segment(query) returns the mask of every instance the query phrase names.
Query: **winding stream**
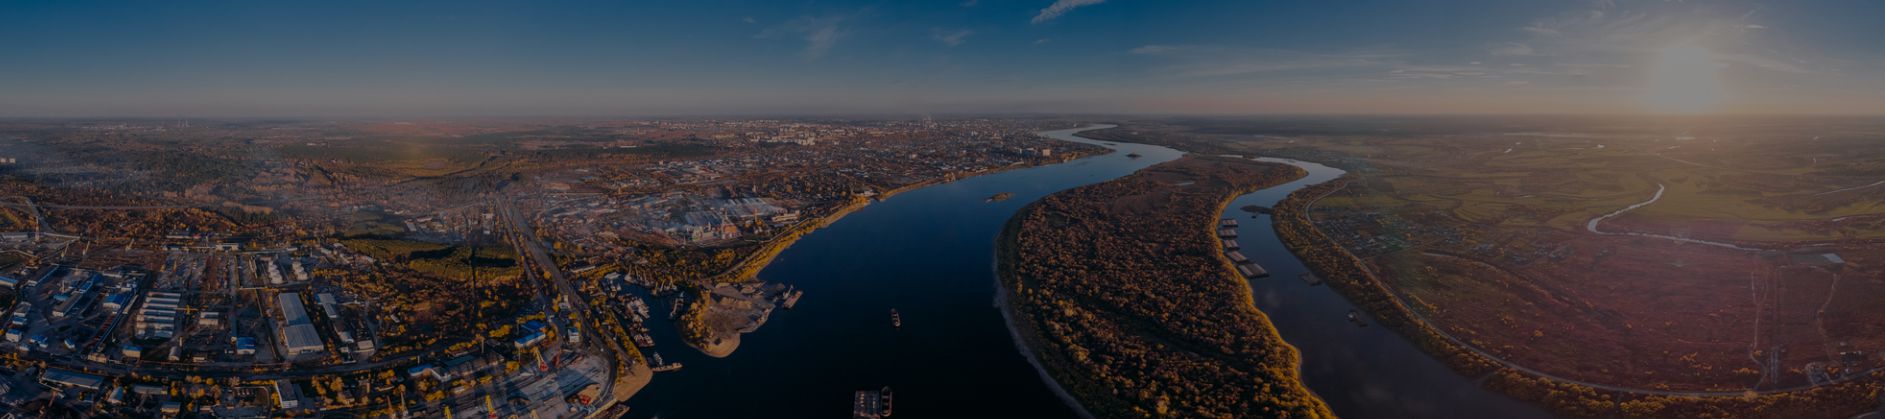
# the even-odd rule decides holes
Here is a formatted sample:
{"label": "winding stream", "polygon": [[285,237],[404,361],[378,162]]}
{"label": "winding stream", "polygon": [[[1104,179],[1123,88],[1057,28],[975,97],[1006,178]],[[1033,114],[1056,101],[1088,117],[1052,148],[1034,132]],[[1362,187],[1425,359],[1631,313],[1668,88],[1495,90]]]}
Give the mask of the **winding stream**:
{"label": "winding stream", "polygon": [[1744,247],[1729,243],[1712,241],[1662,234],[1621,231],[1611,232],[1601,231],[1599,227],[1600,223],[1623,214],[1652,204],[1660,200],[1666,191],[1666,186],[1659,182],[1657,190],[1649,200],[1634,204],[1610,213],[1589,220],[1586,226],[1588,231],[1595,234],[1617,236],[1631,236],[1657,238],[1687,243],[1705,245],[1747,251],[1761,251],[1762,249]]}

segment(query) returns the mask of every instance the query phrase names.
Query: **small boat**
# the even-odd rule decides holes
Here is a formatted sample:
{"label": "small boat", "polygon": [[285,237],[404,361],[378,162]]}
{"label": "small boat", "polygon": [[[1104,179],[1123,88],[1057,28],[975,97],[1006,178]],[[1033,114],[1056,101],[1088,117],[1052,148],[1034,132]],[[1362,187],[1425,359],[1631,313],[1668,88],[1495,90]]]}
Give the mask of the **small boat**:
{"label": "small boat", "polygon": [[889,386],[885,386],[880,390],[881,404],[882,407],[881,412],[883,416],[887,417],[892,415],[893,411],[893,397],[891,388]]}
{"label": "small boat", "polygon": [[650,364],[651,370],[655,372],[665,372],[680,370],[683,366],[680,362],[670,363],[666,363],[658,352],[655,352],[652,357],[652,361]]}
{"label": "small boat", "polygon": [[1358,327],[1364,327],[1368,325],[1365,320],[1361,318],[1361,316],[1358,310],[1352,309],[1348,312],[1347,317],[1350,322],[1354,324]]}
{"label": "small boat", "polygon": [[794,307],[803,294],[803,291],[795,289],[787,293],[783,302],[783,307],[789,310]]}
{"label": "small boat", "polygon": [[901,326],[901,317],[899,312],[895,309],[891,309],[890,314],[893,326],[899,330]]}

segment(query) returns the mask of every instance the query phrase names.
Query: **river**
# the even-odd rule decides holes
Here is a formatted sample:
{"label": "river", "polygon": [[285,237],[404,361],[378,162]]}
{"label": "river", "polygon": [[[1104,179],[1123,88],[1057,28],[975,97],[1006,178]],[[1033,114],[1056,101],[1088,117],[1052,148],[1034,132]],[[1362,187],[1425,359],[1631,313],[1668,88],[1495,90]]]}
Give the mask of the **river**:
{"label": "river", "polygon": [[[1053,392],[1018,350],[993,302],[996,283],[993,270],[994,242],[1005,222],[1023,205],[1060,190],[1110,180],[1184,155],[1177,150],[1149,145],[1092,141],[1072,134],[1095,127],[1042,132],[1050,138],[1107,146],[1116,152],[1065,163],[979,176],[907,192],[868,206],[800,239],[758,274],[761,280],[793,284],[806,292],[794,310],[775,312],[761,329],[743,336],[739,350],[725,359],[712,359],[683,345],[668,322],[650,322],[664,359],[686,363],[682,371],[658,374],[650,385],[627,402],[635,418],[847,417],[853,391],[889,386],[896,390],[895,418],[1017,417],[1058,418],[1077,417]],[[1325,287],[1308,287],[1295,278],[1304,268],[1278,243],[1266,217],[1240,226],[1242,250],[1277,276],[1252,282],[1260,306],[1275,321],[1283,336],[1304,352],[1304,380],[1341,415],[1356,417],[1528,417],[1544,415],[1530,406],[1487,392],[1381,328],[1354,328],[1342,317],[1351,306]],[[1231,205],[1230,215],[1243,215],[1234,208],[1253,203],[1268,206],[1297,188],[1339,176],[1337,169],[1297,162],[1312,172],[1309,178],[1243,196]],[[892,328],[888,313],[893,308],[901,312],[903,328]],[[984,200],[1002,191],[1014,194],[1008,200],[990,203]]]}

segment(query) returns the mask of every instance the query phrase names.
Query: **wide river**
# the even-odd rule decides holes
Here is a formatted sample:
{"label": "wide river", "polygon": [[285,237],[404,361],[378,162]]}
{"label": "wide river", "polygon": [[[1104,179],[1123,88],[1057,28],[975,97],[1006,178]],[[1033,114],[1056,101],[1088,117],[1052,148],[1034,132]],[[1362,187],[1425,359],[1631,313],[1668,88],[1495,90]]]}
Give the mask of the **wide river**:
{"label": "wide river", "polygon": [[[686,363],[682,371],[658,374],[650,385],[628,401],[631,418],[828,418],[848,416],[853,391],[890,386],[895,390],[895,418],[1025,417],[1058,418],[1075,416],[1019,352],[994,304],[993,244],[1004,223],[1023,205],[1060,190],[1110,180],[1183,155],[1180,151],[1151,145],[1100,142],[1077,137],[1073,133],[1102,126],[1042,132],[1050,138],[1107,146],[1116,152],[1063,163],[969,178],[903,193],[866,207],[800,239],[758,274],[762,280],[792,284],[806,292],[793,311],[777,310],[760,330],[744,335],[740,348],[726,359],[712,359],[681,344],[668,322],[650,322],[664,359]],[[1337,177],[1341,171],[1312,163],[1291,162],[1311,171],[1308,178],[1239,197],[1225,214],[1243,219],[1239,240],[1244,253],[1271,271],[1274,277],[1251,281],[1260,308],[1274,320],[1285,339],[1303,351],[1305,381],[1343,417],[1543,417],[1540,410],[1479,388],[1475,379],[1460,376],[1385,329],[1353,326],[1343,317],[1353,307],[1326,287],[1311,287],[1296,278],[1305,269],[1275,238],[1266,215],[1255,221],[1235,208],[1248,204],[1271,205],[1297,188]],[[1003,191],[1014,194],[1007,201],[989,203],[984,199]],[[901,312],[903,328],[891,327],[889,310]],[[665,299],[653,305],[665,314]]]}

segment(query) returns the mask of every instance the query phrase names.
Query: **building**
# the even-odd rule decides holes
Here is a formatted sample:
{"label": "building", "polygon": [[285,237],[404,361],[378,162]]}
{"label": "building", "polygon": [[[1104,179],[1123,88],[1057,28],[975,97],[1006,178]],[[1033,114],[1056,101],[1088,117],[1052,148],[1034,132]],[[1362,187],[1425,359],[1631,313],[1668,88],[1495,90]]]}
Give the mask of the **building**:
{"label": "building", "polygon": [[181,307],[182,295],[178,293],[168,292],[149,292],[144,296],[144,300],[135,317],[135,325],[138,335],[146,338],[167,339],[174,337],[177,330],[178,311]]}
{"label": "building", "polygon": [[258,349],[258,345],[256,339],[252,337],[239,337],[235,339],[235,353],[240,356],[252,356],[256,354]]}
{"label": "building", "polygon": [[283,409],[294,409],[299,407],[300,397],[298,391],[293,384],[286,380],[275,380],[273,384],[277,405]]}
{"label": "building", "polygon": [[340,314],[338,303],[334,295],[330,293],[321,293],[316,296],[319,304],[329,319],[338,319]]}
{"label": "building", "polygon": [[529,347],[537,344],[546,339],[546,334],[540,330],[538,331],[533,331],[525,334],[514,341],[515,346],[520,349]]}
{"label": "building", "polygon": [[302,359],[308,356],[318,355],[326,348],[317,330],[313,326],[299,295],[295,293],[282,293],[277,296],[281,317],[278,327],[280,335],[279,341],[283,354],[290,359]]}
{"label": "building", "polygon": [[48,385],[64,387],[78,388],[95,391],[100,389],[104,383],[104,378],[95,375],[60,369],[49,369],[41,376],[40,381]]}

